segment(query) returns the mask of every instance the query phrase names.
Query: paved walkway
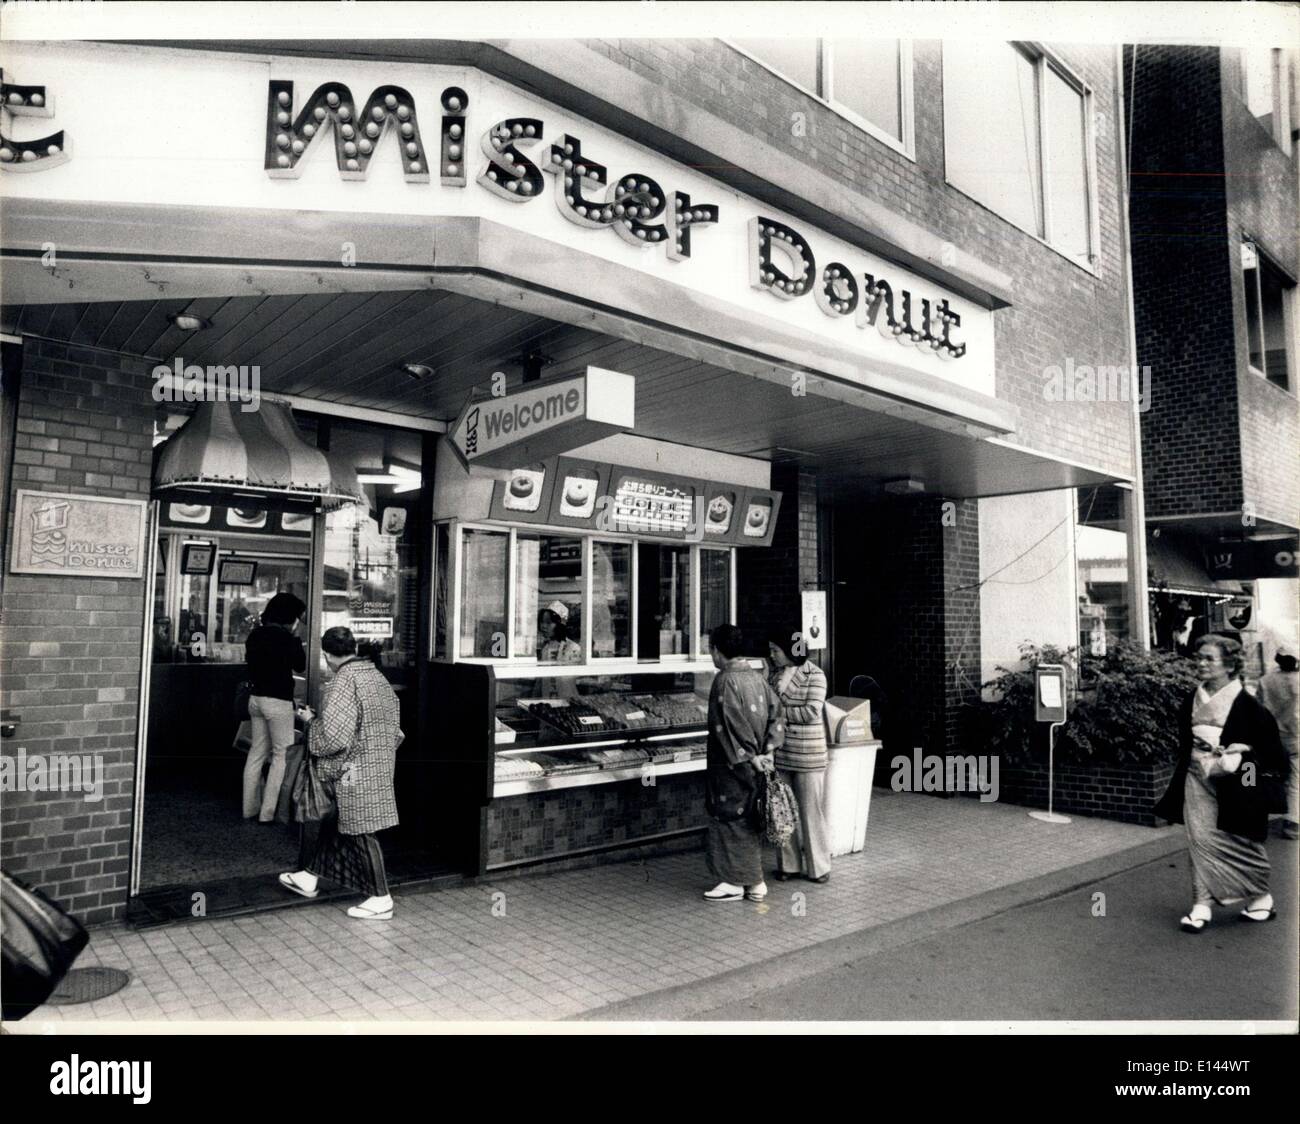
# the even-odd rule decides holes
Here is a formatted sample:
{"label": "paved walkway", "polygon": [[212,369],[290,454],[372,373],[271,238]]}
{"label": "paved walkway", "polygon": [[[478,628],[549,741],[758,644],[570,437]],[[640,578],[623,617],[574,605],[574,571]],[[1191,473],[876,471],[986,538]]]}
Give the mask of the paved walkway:
{"label": "paved walkway", "polygon": [[1180,847],[1181,828],[1150,829],[1080,817],[1064,828],[1030,820],[1023,808],[875,790],[865,852],[837,859],[830,884],[770,881],[767,903],[707,904],[699,896],[708,883],[700,853],[503,879],[399,896],[393,921],[367,924],[349,919],[337,903],[312,904],[248,917],[192,923],[136,932],[122,927],[97,928],[79,964],[126,967],[133,979],[120,993],[92,1004],[42,1008],[14,1028],[32,1032],[103,1028],[102,1020],[129,1021],[136,1031],[158,1020],[326,1020],[367,1026],[375,1020],[544,1020],[600,1016],[599,1008],[665,989],[685,985],[1068,868],[1152,844]]}

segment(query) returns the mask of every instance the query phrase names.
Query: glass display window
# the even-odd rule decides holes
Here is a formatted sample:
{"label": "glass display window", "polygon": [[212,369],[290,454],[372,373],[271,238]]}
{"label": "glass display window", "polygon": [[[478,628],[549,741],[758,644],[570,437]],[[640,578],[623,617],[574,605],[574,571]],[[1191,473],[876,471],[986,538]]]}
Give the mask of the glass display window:
{"label": "glass display window", "polygon": [[510,532],[479,529],[464,529],[461,540],[460,622],[459,655],[463,658],[505,658],[508,654],[506,642],[508,589],[510,558]]}
{"label": "glass display window", "polygon": [[584,592],[583,539],[575,536],[558,536],[517,532],[515,538],[514,603],[514,656],[523,659],[533,657],[544,663],[578,664],[584,662],[582,611]]}
{"label": "glass display window", "polygon": [[[735,548],[556,533],[531,528],[462,523],[452,520],[438,524],[434,534],[433,617],[431,624],[431,650],[433,659],[498,661],[502,664],[554,665],[557,680],[576,674],[562,669],[626,660],[639,662],[708,661],[707,632],[735,616]],[[571,684],[554,689],[563,696],[571,692]]]}
{"label": "glass display window", "polygon": [[686,545],[641,543],[638,552],[640,599],[638,617],[640,654],[642,658],[690,655],[692,599],[692,548]]}
{"label": "glass display window", "polygon": [[700,616],[699,623],[698,651],[703,656],[709,653],[709,634],[713,629],[733,620],[732,599],[732,555],[730,551],[702,548],[699,553]]}
{"label": "glass display window", "polygon": [[[279,592],[288,592],[308,604],[309,559],[305,557],[289,558],[228,554],[224,552],[218,557],[218,575],[222,572],[221,562],[227,559],[256,562],[251,583],[219,583],[217,593],[214,647],[242,648],[252,631],[258,624],[267,603]],[[302,625],[302,635],[309,635],[311,623],[307,618]],[[242,652],[230,654],[232,660],[242,659]]]}
{"label": "glass display window", "polygon": [[590,633],[592,659],[630,657],[633,652],[632,580],[633,552],[631,543],[593,540],[591,546],[591,580],[592,596]]}

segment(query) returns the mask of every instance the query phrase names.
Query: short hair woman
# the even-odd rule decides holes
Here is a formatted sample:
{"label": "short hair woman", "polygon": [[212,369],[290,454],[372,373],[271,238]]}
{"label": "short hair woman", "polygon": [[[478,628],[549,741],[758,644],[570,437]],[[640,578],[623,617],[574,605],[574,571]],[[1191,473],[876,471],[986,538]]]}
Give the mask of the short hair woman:
{"label": "short hair woman", "polygon": [[1170,821],[1186,823],[1195,904],[1179,923],[1185,932],[1200,933],[1212,919],[1212,904],[1229,905],[1246,902],[1239,916],[1249,922],[1265,922],[1277,917],[1269,889],[1270,865],[1263,843],[1267,837],[1271,786],[1265,782],[1270,774],[1285,778],[1290,767],[1280,745],[1276,723],[1261,703],[1244,690],[1240,677],[1243,661],[1240,642],[1227,636],[1208,634],[1198,639],[1195,649],[1196,669],[1202,684],[1184,700],[1179,719],[1180,755],[1170,786],[1155,808],[1156,814]]}
{"label": "short hair woman", "polygon": [[402,739],[397,698],[386,678],[371,661],[358,658],[356,641],[350,629],[338,626],[325,632],[321,642],[328,666],[335,674],[320,718],[315,718],[308,706],[301,709],[307,721],[306,744],[323,779],[335,782],[336,811],[320,823],[318,834],[304,829],[299,871],[282,873],[278,878],[284,888],[311,899],[318,895],[317,879],[323,877],[369,895],[364,902],[347,910],[349,917],[366,920],[388,920],[393,916],[393,903],[387,883],[382,851],[374,834],[399,823],[393,783],[396,750]]}
{"label": "short hair woman", "polygon": [[[249,634],[245,643],[245,655],[251,687],[249,702],[251,745],[243,772],[242,810],[245,819],[257,818],[263,824],[274,823],[281,787],[285,776],[288,752],[294,742],[294,672],[306,669],[306,654],[296,629],[307,607],[296,595],[280,591],[269,600],[262,612],[259,625]],[[269,760],[264,783],[261,773]]]}

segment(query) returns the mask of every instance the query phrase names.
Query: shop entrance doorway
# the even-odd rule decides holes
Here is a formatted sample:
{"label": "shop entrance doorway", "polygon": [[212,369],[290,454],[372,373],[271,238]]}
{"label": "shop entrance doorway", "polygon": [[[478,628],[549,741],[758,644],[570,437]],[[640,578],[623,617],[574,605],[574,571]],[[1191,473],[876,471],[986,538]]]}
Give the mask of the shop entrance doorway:
{"label": "shop entrance doorway", "polygon": [[320,637],[329,627],[348,627],[357,639],[359,657],[378,665],[398,697],[405,740],[399,751],[395,780],[401,825],[380,835],[392,883],[439,879],[449,872],[430,841],[419,696],[421,621],[427,631],[428,520],[424,500],[424,439],[420,433],[300,414],[298,428],[332,460],[345,461],[357,477],[364,501],[321,514],[159,500],[152,604],[150,677],[135,887],[128,916],[136,925],[243,912],[298,903],[278,887],[277,873],[297,868],[300,827],[293,820],[290,783],[299,753],[292,753],[270,824],[244,816],[243,787],[251,729],[236,718],[236,695],[247,674],[245,644],[271,598],[285,591],[309,606],[297,633],[306,649],[306,668],[294,675],[295,699],[321,709],[332,677],[320,653]]}

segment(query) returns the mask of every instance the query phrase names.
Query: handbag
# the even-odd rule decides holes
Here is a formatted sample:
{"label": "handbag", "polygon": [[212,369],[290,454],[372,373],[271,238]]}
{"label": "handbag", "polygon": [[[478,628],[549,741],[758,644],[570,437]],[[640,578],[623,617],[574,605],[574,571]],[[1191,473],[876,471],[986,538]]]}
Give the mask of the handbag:
{"label": "handbag", "polygon": [[252,682],[247,680],[239,683],[236,689],[234,700],[234,712],[237,723],[242,723],[250,720],[250,703],[253,687]]}
{"label": "handbag", "polygon": [[775,773],[763,773],[762,777],[759,804],[761,814],[763,839],[776,846],[783,846],[794,833],[798,815],[798,805],[791,786]]}
{"label": "handbag", "polygon": [[3,1019],[19,1020],[45,1002],[89,941],[89,934],[79,922],[43,895],[0,871],[0,940],[3,968],[0,990]]}

